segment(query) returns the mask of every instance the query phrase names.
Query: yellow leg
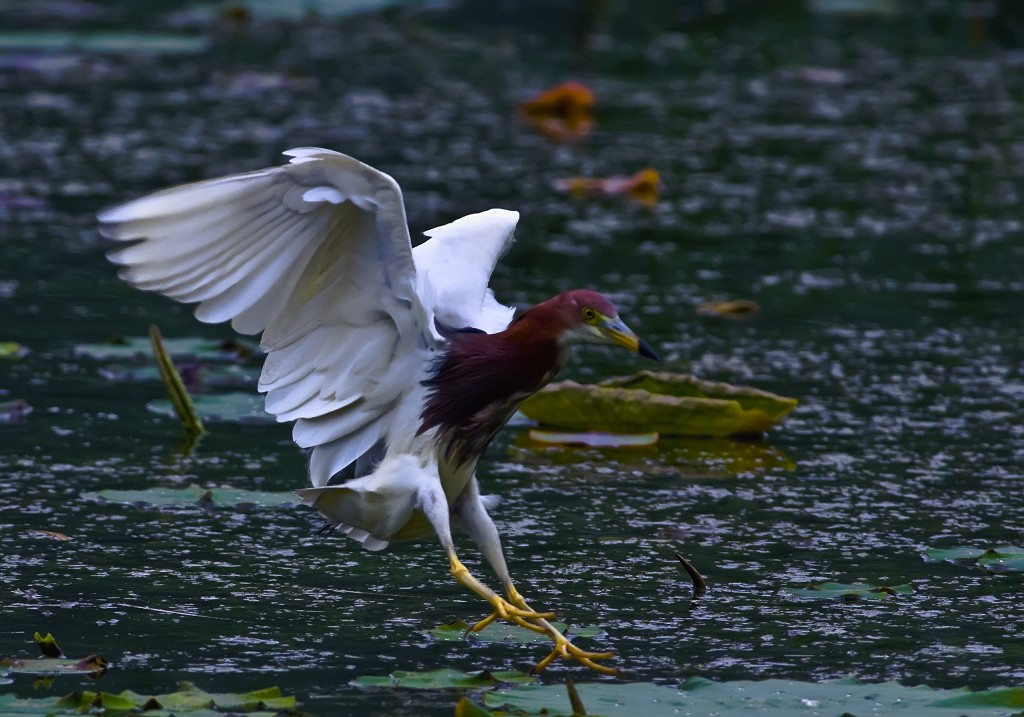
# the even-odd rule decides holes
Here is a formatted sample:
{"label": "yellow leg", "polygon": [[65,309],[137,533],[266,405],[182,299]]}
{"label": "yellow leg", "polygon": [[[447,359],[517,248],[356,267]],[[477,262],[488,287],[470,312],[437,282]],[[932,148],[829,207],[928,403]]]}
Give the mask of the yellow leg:
{"label": "yellow leg", "polygon": [[493,614],[471,627],[469,631],[475,632],[481,630],[496,619],[500,618],[538,632],[548,632],[531,621],[541,621],[554,616],[551,612],[539,613],[527,607],[519,606],[508,601],[480,582],[461,562],[453,552],[449,555],[451,575],[461,584],[490,603],[494,609]]}

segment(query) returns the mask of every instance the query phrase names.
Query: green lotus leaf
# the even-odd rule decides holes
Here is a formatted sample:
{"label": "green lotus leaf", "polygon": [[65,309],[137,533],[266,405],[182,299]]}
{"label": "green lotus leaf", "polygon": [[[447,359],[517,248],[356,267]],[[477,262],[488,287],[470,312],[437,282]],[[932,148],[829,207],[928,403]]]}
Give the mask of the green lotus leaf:
{"label": "green lotus leaf", "polygon": [[[263,396],[254,393],[230,392],[226,393],[200,395],[191,397],[196,410],[203,421],[227,423],[236,423],[244,425],[263,425],[276,423],[275,417],[264,410],[265,400]],[[145,404],[147,409],[156,414],[177,418],[173,405],[169,399],[158,399]]]}
{"label": "green lotus leaf", "polygon": [[[253,342],[241,339],[232,338],[220,341],[201,338],[164,338],[163,342],[168,353],[175,361],[188,360],[199,360],[211,362],[240,362],[260,353],[258,345]],[[146,360],[154,358],[150,337],[123,337],[117,336],[104,343],[82,344],[74,346],[74,354],[99,360]]]}
{"label": "green lotus leaf", "polygon": [[74,714],[74,712],[64,710],[57,705],[62,699],[58,697],[38,698],[19,698],[14,693],[0,694],[0,715],[25,715],[33,717],[48,717],[49,715]]}
{"label": "green lotus leaf", "polygon": [[40,717],[44,715],[115,714],[126,712],[133,714],[144,714],[148,717],[164,717],[186,714],[192,717],[222,717],[227,713],[256,717],[276,717],[297,716],[301,714],[295,711],[296,701],[293,696],[283,696],[279,688],[273,687],[246,693],[208,693],[188,683],[182,683],[178,692],[160,695],[146,695],[127,690],[117,694],[104,692],[82,691],[63,696],[38,699],[22,699],[10,694],[0,695],[0,715],[31,715]]}
{"label": "green lotus leaf", "polygon": [[40,632],[34,632],[34,641],[44,657],[55,658],[65,656],[62,650],[51,633],[47,633],[44,637]]}
{"label": "green lotus leaf", "polygon": [[753,388],[706,381],[684,374],[644,371],[632,376],[607,380],[598,384],[582,385],[570,380],[551,384],[524,401],[519,410],[543,426],[551,426],[574,431],[598,431],[633,434],[656,432],[662,435],[705,436],[715,437],[760,434],[777,424],[797,405],[797,401]]}
{"label": "green lotus leaf", "polygon": [[[453,641],[472,640],[482,642],[505,642],[526,643],[551,642],[548,636],[517,625],[495,621],[480,631],[467,636],[466,632],[470,626],[467,622],[460,620],[455,622],[438,626],[424,633],[445,641]],[[598,626],[570,627],[563,623],[553,622],[555,628],[572,637],[592,637],[602,634],[603,630]]]}
{"label": "green lotus leaf", "polygon": [[859,582],[848,584],[832,582],[826,582],[819,585],[809,585],[802,588],[784,587],[786,592],[795,596],[818,599],[838,599],[845,602],[853,602],[861,599],[874,600],[882,600],[899,595],[909,595],[913,593],[912,585],[906,584],[893,586],[883,585],[876,586],[867,583]]}
{"label": "green lotus leaf", "polygon": [[[650,683],[593,683],[576,685],[579,697],[588,714],[610,717],[621,715],[632,717],[638,713],[648,717],[677,717],[681,714],[701,715],[710,714],[727,717],[755,714],[766,717],[791,717],[795,715],[819,715],[864,714],[867,708],[874,714],[927,715],[937,717],[947,714],[951,717],[1004,717],[1009,709],[1024,707],[1024,689],[1013,688],[974,692],[965,689],[939,690],[925,686],[909,687],[895,682],[863,684],[851,679],[816,683],[781,680],[714,682],[700,678],[690,678],[678,688]],[[483,701],[488,708],[520,715],[570,716],[574,714],[564,685],[528,685],[482,693]]]}
{"label": "green lotus leaf", "polygon": [[1009,545],[1003,545],[990,548],[977,548],[960,546],[947,549],[930,548],[922,554],[925,560],[934,562],[941,561],[965,567],[979,567],[991,573],[1024,572],[1024,547]]}
{"label": "green lotus leaf", "polygon": [[386,677],[374,676],[360,676],[350,683],[362,687],[380,687],[414,689],[488,689],[505,684],[529,684],[535,682],[537,678],[522,672],[512,671],[492,672],[486,671],[467,673],[451,669],[439,669],[421,672],[397,671]]}
{"label": "green lotus leaf", "polygon": [[0,341],[0,359],[18,359],[26,356],[29,352],[28,348],[14,341]]}
{"label": "green lotus leaf", "polygon": [[83,493],[83,498],[103,502],[162,507],[201,505],[205,507],[258,508],[269,508],[294,505],[299,501],[294,492],[288,491],[281,492],[253,491],[225,486],[210,488],[204,488],[193,484],[183,488],[170,488],[158,487],[136,490],[117,490],[107,489],[96,492]]}

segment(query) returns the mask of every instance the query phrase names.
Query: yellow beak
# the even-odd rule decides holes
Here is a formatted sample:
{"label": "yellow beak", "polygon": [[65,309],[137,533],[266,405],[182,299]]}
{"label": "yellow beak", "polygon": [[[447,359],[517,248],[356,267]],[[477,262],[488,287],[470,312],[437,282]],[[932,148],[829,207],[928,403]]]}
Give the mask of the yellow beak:
{"label": "yellow beak", "polygon": [[596,325],[602,335],[611,342],[624,347],[637,354],[653,360],[660,360],[656,352],[619,318],[605,318]]}

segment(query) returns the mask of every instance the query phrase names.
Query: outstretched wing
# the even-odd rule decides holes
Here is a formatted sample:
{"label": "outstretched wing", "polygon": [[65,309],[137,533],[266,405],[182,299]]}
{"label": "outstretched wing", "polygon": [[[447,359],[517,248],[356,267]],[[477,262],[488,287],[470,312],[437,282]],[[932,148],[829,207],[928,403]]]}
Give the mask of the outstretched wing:
{"label": "outstretched wing", "polygon": [[[258,387],[267,394],[267,409],[281,421],[296,420],[293,435],[299,446],[313,449],[310,471],[313,485],[321,485],[380,442],[411,441],[417,427],[423,392],[419,382],[431,354],[442,342],[434,326],[434,311],[445,296],[432,285],[429,266],[417,277],[400,189],[391,177],[340,153],[305,147],[284,153],[292,158],[287,165],[167,189],[100,213],[102,235],[132,244],[112,251],[109,259],[122,266],[120,277],[140,289],[155,291],[185,303],[197,303],[196,318],[209,323],[229,320],[241,333],[263,332],[261,344],[268,355]],[[469,305],[444,309],[470,318],[491,307],[485,300],[493,260],[480,276],[469,277]],[[505,247],[512,236],[507,235],[481,240]]]}

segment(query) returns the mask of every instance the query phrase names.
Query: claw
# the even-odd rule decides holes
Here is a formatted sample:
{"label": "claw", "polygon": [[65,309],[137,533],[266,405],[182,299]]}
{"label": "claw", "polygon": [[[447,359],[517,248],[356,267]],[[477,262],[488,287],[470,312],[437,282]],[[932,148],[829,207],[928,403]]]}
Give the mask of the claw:
{"label": "claw", "polygon": [[555,642],[555,646],[551,653],[537,664],[530,672],[534,674],[538,674],[551,664],[555,659],[560,657],[567,660],[576,660],[583,665],[603,674],[612,675],[618,675],[619,671],[614,668],[599,664],[595,660],[609,659],[615,656],[615,652],[605,652],[597,653],[583,650],[576,646],[557,630],[552,627],[549,634]]}
{"label": "claw", "polygon": [[[541,661],[531,670],[531,674],[538,674],[551,664],[554,660],[560,657],[567,660],[576,660],[583,665],[603,674],[612,675],[620,674],[615,668],[597,664],[596,660],[610,659],[615,656],[615,652],[591,652],[580,649],[545,619],[540,619],[533,629],[546,633],[554,642],[555,646],[551,653]],[[530,609],[525,600],[512,585],[508,585],[509,600],[524,609]]]}

